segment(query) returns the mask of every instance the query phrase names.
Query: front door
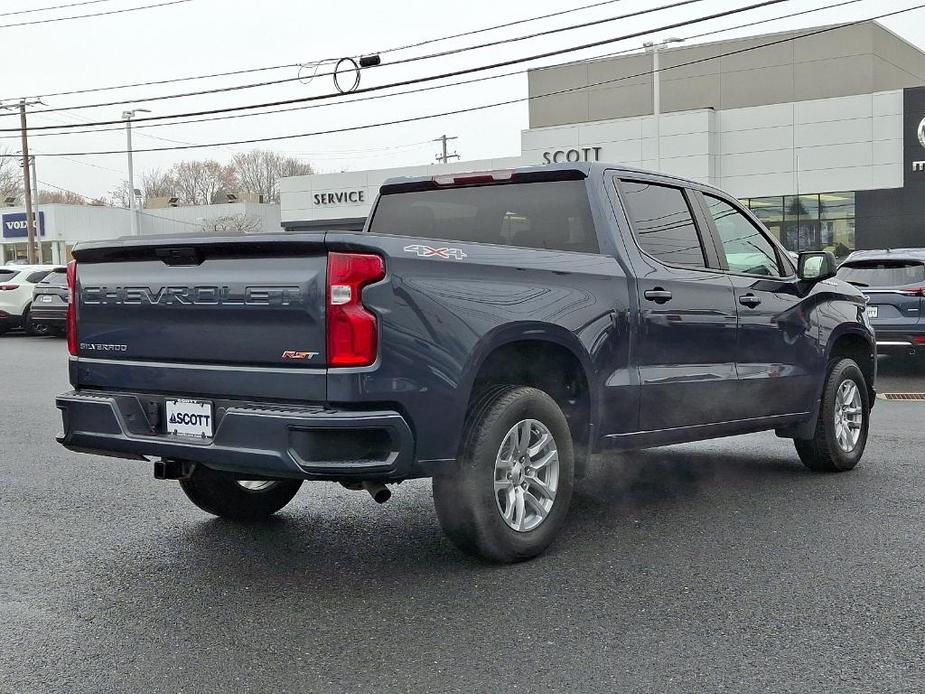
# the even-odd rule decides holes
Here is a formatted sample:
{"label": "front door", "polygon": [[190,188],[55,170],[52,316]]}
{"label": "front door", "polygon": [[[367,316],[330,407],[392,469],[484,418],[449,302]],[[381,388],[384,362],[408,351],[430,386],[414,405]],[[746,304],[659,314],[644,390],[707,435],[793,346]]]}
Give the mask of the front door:
{"label": "front door", "polygon": [[817,358],[816,339],[797,293],[797,281],[789,262],[784,261],[779,250],[753,221],[731,201],[704,193],[702,198],[706,215],[715,228],[718,254],[726,267],[734,290],[738,322],[736,364],[740,385],[739,400],[743,417],[760,417],[798,413],[806,410],[806,403],[812,402],[815,381],[811,371]]}
{"label": "front door", "polygon": [[636,278],[640,309],[633,356],[638,368],[640,387],[640,431],[651,431],[715,423],[736,418],[736,307],[731,283],[723,272],[710,268],[715,252],[704,244],[702,234],[691,208],[689,192],[681,188],[645,180],[621,180],[619,186],[627,216],[633,228],[634,248],[630,249]]}

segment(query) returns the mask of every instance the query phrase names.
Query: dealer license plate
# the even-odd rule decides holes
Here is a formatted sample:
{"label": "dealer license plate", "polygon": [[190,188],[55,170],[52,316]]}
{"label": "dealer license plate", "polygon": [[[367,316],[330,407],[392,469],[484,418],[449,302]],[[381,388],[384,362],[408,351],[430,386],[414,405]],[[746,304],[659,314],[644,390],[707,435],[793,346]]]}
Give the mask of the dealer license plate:
{"label": "dealer license plate", "polygon": [[165,403],[166,427],[167,433],[198,438],[211,438],[213,433],[213,420],[212,403],[207,401],[180,399],[168,399]]}
{"label": "dealer license plate", "polygon": [[867,317],[873,319],[878,317],[878,306],[867,306]]}

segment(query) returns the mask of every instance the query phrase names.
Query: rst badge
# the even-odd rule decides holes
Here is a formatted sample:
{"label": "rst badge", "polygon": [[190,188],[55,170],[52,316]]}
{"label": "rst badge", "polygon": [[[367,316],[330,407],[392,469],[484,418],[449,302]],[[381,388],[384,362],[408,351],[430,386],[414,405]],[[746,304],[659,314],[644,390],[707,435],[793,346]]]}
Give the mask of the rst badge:
{"label": "rst badge", "polygon": [[404,252],[413,253],[420,257],[433,257],[437,258],[461,260],[468,256],[460,248],[450,248],[442,247],[438,248],[417,244],[412,244],[403,248]]}
{"label": "rst badge", "polygon": [[289,350],[287,350],[282,353],[281,358],[288,360],[310,360],[317,356],[319,352]]}

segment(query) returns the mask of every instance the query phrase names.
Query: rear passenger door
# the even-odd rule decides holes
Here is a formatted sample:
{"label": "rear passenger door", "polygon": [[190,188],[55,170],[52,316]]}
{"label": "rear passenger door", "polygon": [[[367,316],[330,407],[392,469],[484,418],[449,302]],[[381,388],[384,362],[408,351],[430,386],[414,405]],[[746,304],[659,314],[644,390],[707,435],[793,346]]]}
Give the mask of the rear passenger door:
{"label": "rear passenger door", "polygon": [[698,204],[693,204],[693,192],[661,180],[634,177],[616,180],[635,244],[627,244],[636,279],[639,304],[637,339],[633,346],[633,357],[638,369],[640,388],[640,431],[649,431],[714,423],[739,418],[736,400],[736,307],[731,283],[725,273],[709,266],[717,266],[715,248]]}
{"label": "rear passenger door", "polygon": [[706,219],[714,232],[717,255],[733,286],[738,317],[736,364],[740,385],[739,405],[740,419],[799,413],[806,410],[813,397],[815,379],[813,375],[817,352],[816,336],[797,290],[797,279],[791,264],[765,231],[732,200],[705,193],[701,197]]}

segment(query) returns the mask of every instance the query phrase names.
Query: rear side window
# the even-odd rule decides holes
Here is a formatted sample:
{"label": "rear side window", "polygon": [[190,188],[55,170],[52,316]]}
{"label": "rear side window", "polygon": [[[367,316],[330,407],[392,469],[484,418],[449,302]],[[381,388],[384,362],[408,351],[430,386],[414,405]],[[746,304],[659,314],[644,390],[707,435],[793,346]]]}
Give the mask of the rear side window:
{"label": "rear side window", "polygon": [[17,270],[6,268],[0,268],[0,282],[4,282],[10,280],[19,274],[19,270]]}
{"label": "rear side window", "polygon": [[859,286],[876,287],[890,287],[925,283],[925,264],[914,261],[892,260],[882,260],[878,261],[861,261],[844,264],[837,270],[837,277],[845,281],[853,283]]}
{"label": "rear side window", "polygon": [[707,267],[699,234],[686,199],[681,189],[644,182],[621,180],[628,215],[633,226],[633,232],[638,244],[643,251],[660,261],[668,264],[698,267]]}
{"label": "rear side window", "polygon": [[547,181],[431,190],[381,195],[368,230],[376,234],[397,235],[426,239],[468,242],[590,253],[598,253],[599,249],[584,181]]}

